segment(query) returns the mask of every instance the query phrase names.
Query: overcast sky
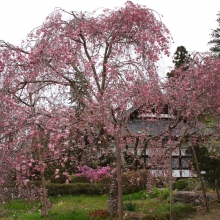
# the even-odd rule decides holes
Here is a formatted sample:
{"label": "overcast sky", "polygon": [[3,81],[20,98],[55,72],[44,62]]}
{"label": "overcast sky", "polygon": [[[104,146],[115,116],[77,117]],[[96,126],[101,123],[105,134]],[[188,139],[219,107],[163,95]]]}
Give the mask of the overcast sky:
{"label": "overcast sky", "polygon": [[[216,15],[220,9],[220,0],[186,0],[182,1],[178,0],[133,0],[134,3],[145,5],[163,15],[162,21],[163,21],[170,31],[174,39],[174,43],[171,47],[171,57],[178,46],[182,45],[185,46],[188,51],[198,51],[200,52],[207,51],[209,48],[207,44],[210,39],[210,35],[213,29],[217,29]],[[112,9],[117,6],[124,6],[125,0],[44,0],[0,0],[0,39],[18,45],[24,40],[29,32],[36,27],[41,25],[45,20],[45,19],[57,6],[68,11],[92,11],[99,8],[110,8]],[[169,59],[164,59],[165,65],[171,65],[171,58]]]}

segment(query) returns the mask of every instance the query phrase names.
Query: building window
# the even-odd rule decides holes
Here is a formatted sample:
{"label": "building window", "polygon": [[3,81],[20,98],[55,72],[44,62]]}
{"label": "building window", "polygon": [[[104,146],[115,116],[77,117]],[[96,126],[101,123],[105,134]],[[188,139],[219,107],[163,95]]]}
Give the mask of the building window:
{"label": "building window", "polygon": [[186,168],[190,167],[189,166],[189,158],[181,158],[181,164],[183,169]]}
{"label": "building window", "polygon": [[172,168],[176,168],[175,169],[179,168],[179,159],[177,158],[172,158]]}

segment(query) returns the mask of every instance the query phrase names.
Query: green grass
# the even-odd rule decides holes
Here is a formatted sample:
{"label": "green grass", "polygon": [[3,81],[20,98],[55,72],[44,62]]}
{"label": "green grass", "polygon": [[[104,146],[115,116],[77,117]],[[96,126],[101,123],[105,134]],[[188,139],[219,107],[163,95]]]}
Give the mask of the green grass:
{"label": "green grass", "polygon": [[[53,197],[49,198],[50,202],[51,202],[52,206],[49,213],[52,220],[55,219],[68,220],[75,219],[81,220],[85,220],[89,219],[86,214],[94,210],[103,209],[107,209],[107,195],[99,196],[92,196],[80,195],[78,196],[67,196]],[[40,204],[39,202],[31,202],[23,200],[14,200],[8,204],[0,205],[4,207],[0,212],[4,213],[4,217],[0,218],[0,219],[4,219],[11,220],[13,219],[26,220],[32,219],[37,220],[44,219],[41,215],[39,210]]]}
{"label": "green grass", "polygon": [[140,192],[124,195],[123,198],[124,201],[129,200],[142,200],[150,198],[150,199],[159,198],[162,200],[164,200],[168,199],[169,195],[169,189],[165,188],[160,190],[157,188],[153,188],[152,190],[148,192],[145,190],[140,191]]}
{"label": "green grass", "polygon": [[108,204],[107,202],[108,200],[107,195],[95,196],[89,196],[85,195],[73,196],[68,196],[52,197],[51,196],[50,201],[52,204],[52,208],[51,210],[75,210],[82,209],[82,207],[84,211],[87,211],[101,209],[107,209]]}
{"label": "green grass", "polygon": [[[67,196],[53,197],[49,198],[52,206],[49,212],[51,220],[89,220],[88,214],[92,212],[98,212],[98,210],[107,210],[108,206],[108,199],[107,195],[94,196],[82,195],[76,196]],[[167,200],[161,200],[161,198],[157,198],[158,194],[156,190],[154,190],[156,193],[157,197],[152,199],[146,196],[146,192],[144,191],[123,196],[125,204],[130,202],[135,207],[133,211],[137,212],[141,212],[147,214],[152,214],[158,216],[158,219],[167,219],[167,216],[169,216],[169,205]],[[0,212],[1,214],[0,219],[5,220],[42,220],[44,219],[41,215],[39,210],[40,204],[39,202],[33,202],[22,200],[14,200],[10,203],[6,204],[0,204]],[[185,213],[193,211],[192,208],[186,205],[174,204],[174,211],[179,220],[182,214],[185,218]],[[101,220],[107,218],[99,218]],[[127,207],[128,209],[131,207]],[[97,220],[98,218],[94,219]]]}
{"label": "green grass", "polygon": [[147,195],[146,191],[140,191],[140,192],[129,194],[123,195],[123,199],[124,201],[129,200],[141,200],[146,199],[146,193]]}
{"label": "green grass", "polygon": [[29,210],[33,208],[33,207],[38,208],[40,205],[40,203],[38,202],[29,201],[22,199],[18,200],[13,200],[13,202],[11,202],[4,204],[4,208],[10,210]]}

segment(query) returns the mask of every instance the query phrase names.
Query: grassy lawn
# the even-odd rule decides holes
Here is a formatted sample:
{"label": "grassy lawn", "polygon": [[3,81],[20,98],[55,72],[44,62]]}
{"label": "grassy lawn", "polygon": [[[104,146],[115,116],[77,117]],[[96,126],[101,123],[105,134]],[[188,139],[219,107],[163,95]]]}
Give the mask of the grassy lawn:
{"label": "grassy lawn", "polygon": [[[50,210],[50,216],[51,220],[90,220],[89,213],[95,213],[96,217],[90,218],[95,220],[98,219],[111,219],[106,217],[97,218],[97,216],[104,216],[101,214],[106,214],[108,206],[108,199],[107,195],[94,196],[82,195],[77,196],[69,196],[51,197],[49,201],[53,204]],[[125,212],[126,216],[125,219],[129,219],[126,213],[141,213],[148,214],[150,218],[143,218],[146,219],[151,219],[153,215],[158,217],[155,219],[169,219],[167,217],[169,213],[169,204],[166,199],[158,198],[150,198],[153,196],[147,195],[143,191],[141,192],[132,194],[132,195],[124,195]],[[33,202],[22,200],[14,200],[9,203],[0,205],[0,219],[7,220],[12,220],[16,219],[23,220],[37,220],[44,219],[40,214],[40,202]],[[190,208],[185,205],[179,204],[175,204],[174,210],[178,213],[179,219],[181,217],[179,214],[183,212],[184,218],[187,210],[191,210],[191,206]]]}

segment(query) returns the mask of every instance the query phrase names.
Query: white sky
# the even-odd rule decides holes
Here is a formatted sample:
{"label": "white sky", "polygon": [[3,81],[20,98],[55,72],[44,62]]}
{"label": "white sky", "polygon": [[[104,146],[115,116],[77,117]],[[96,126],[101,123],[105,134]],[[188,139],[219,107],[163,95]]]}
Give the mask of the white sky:
{"label": "white sky", "polygon": [[[220,0],[183,0],[185,1],[177,0],[133,0],[134,3],[145,5],[163,15],[162,21],[163,21],[170,31],[174,39],[174,43],[171,48],[171,57],[178,46],[182,45],[185,46],[188,51],[198,51],[200,52],[207,51],[209,48],[207,44],[210,39],[210,35],[213,29],[217,29],[217,24],[216,20],[218,11],[220,11]],[[19,45],[26,37],[29,32],[36,27],[41,25],[49,14],[57,7],[63,8],[68,11],[92,11],[98,8],[110,8],[112,9],[117,6],[123,6],[126,0],[110,0],[106,1],[102,0],[0,0],[0,40],[4,40],[13,44]],[[172,65],[171,58],[167,59],[164,59],[165,66]]]}

